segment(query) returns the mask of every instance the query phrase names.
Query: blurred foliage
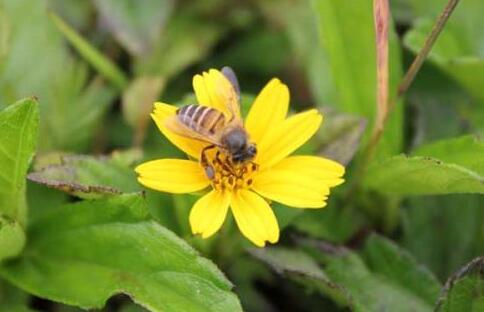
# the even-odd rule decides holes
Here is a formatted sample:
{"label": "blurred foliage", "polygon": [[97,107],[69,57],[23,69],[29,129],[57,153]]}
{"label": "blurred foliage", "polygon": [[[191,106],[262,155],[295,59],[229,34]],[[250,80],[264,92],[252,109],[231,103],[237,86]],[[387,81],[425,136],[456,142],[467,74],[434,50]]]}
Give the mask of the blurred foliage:
{"label": "blurred foliage", "polygon": [[[0,277],[0,311],[77,311],[94,308],[103,311],[227,311],[254,311],[480,311],[484,305],[482,256],[484,252],[484,141],[484,41],[482,26],[484,1],[466,0],[459,4],[408,92],[396,101],[375,157],[363,171],[363,157],[376,115],[376,61],[372,1],[306,0],[227,0],[115,0],[0,0]],[[325,210],[300,210],[272,203],[282,231],[281,243],[265,249],[255,249],[238,234],[230,217],[218,234],[206,241],[191,234],[187,218],[196,197],[191,194],[176,196],[145,190],[137,183],[133,167],[144,160],[185,156],[162,137],[149,118],[154,100],[180,105],[196,102],[191,89],[191,76],[205,69],[229,65],[237,72],[242,88],[242,109],[244,116],[256,95],[271,77],[278,77],[289,86],[293,112],[317,106],[326,117],[319,133],[296,153],[315,153],[347,165],[346,183],[334,191]],[[390,96],[393,100],[404,72],[420,48],[447,0],[392,0],[390,36]]]}

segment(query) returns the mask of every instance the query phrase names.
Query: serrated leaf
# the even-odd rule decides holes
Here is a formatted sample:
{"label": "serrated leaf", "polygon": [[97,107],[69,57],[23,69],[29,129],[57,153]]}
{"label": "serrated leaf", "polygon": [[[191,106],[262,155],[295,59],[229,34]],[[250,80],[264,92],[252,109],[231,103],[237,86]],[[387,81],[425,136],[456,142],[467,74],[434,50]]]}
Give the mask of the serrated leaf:
{"label": "serrated leaf", "polygon": [[452,276],[447,281],[442,292],[441,296],[438,301],[437,306],[435,311],[440,312],[458,312],[463,311],[476,312],[484,310],[484,257],[479,257],[468,263]]}
{"label": "serrated leaf", "polygon": [[399,155],[380,161],[374,163],[368,169],[364,181],[364,186],[382,193],[401,195],[425,195],[459,193],[484,193],[484,177],[478,173],[459,165],[451,163],[447,163],[435,158],[417,156],[411,157],[403,155]]}
{"label": "serrated leaf", "polygon": [[[95,198],[113,195],[123,193],[136,192],[141,190],[136,180],[136,176],[133,169],[130,167],[131,163],[126,163],[123,154],[118,152],[109,157],[101,157],[74,155],[60,156],[59,160],[52,155],[47,157],[56,163],[50,165],[46,165],[42,168],[29,174],[28,178],[30,180],[81,198]],[[124,153],[129,157],[133,157],[129,151]],[[39,159],[41,163],[45,160]]]}
{"label": "serrated leaf", "polygon": [[380,310],[397,311],[431,311],[441,286],[435,277],[423,267],[419,266],[411,256],[387,239],[376,235],[369,238],[360,255],[349,250],[315,242],[309,242],[313,253],[316,251],[315,256],[325,265],[324,270],[331,280],[346,289],[353,298],[355,311],[376,311]]}
{"label": "serrated leaf", "polygon": [[88,309],[102,307],[108,298],[117,293],[126,293],[137,303],[153,311],[241,311],[240,305],[236,297],[231,291],[232,285],[211,262],[199,256],[197,252],[174,234],[148,218],[148,212],[143,198],[138,195],[122,195],[103,200],[81,202],[62,206],[50,214],[34,222],[28,232],[29,240],[25,251],[21,257],[0,267],[0,274],[13,284],[40,297]]}

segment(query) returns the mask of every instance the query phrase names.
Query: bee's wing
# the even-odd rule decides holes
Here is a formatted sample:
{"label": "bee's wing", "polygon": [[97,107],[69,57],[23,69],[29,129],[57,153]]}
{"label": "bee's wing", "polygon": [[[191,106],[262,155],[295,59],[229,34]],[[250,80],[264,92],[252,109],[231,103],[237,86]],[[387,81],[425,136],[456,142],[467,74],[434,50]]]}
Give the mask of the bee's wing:
{"label": "bee's wing", "polygon": [[222,73],[228,81],[232,87],[226,88],[221,88],[224,92],[223,96],[225,100],[228,109],[232,115],[232,120],[241,125],[243,124],[240,111],[240,88],[237,77],[233,70],[229,66],[224,66],[221,71]]}
{"label": "bee's wing", "polygon": [[177,116],[175,114],[174,116],[168,117],[165,121],[165,126],[171,131],[181,136],[188,138],[193,139],[215,145],[219,146],[220,145],[218,136],[214,135],[204,134],[197,132],[190,128],[185,125],[179,121]]}

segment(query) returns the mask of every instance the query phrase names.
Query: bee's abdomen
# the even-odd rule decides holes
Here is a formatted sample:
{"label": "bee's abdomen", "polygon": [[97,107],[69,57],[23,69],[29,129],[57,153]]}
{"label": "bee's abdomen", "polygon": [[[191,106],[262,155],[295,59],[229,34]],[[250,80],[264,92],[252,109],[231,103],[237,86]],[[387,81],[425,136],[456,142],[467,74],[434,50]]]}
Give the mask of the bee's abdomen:
{"label": "bee's abdomen", "polygon": [[222,112],[210,107],[192,104],[184,106],[177,110],[177,114],[178,118],[181,123],[197,132],[211,135],[215,134],[218,128],[223,126],[225,122],[225,118]]}

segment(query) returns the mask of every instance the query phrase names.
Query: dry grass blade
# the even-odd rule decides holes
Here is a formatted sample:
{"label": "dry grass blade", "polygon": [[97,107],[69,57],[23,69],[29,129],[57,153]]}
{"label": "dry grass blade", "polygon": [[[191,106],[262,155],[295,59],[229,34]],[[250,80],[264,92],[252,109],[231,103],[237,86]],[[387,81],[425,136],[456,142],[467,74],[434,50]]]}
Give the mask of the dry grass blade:
{"label": "dry grass blade", "polygon": [[389,90],[389,40],[388,33],[390,17],[390,13],[388,0],[374,0],[374,18],[376,37],[376,48],[377,70],[377,113],[375,125],[375,131],[380,131],[383,129],[386,117],[388,114]]}

